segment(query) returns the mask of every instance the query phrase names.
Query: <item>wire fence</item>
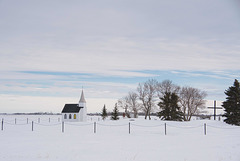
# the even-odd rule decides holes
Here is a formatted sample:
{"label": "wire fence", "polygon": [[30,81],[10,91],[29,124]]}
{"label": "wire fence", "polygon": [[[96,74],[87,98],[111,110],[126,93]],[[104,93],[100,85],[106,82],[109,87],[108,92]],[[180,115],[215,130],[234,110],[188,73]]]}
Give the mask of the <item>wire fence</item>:
{"label": "wire fence", "polygon": [[29,118],[22,119],[18,118],[12,119],[7,118],[6,120],[6,118],[2,118],[2,122],[4,119],[4,122],[6,122],[10,124],[16,124],[14,125],[24,124],[28,124],[32,122],[33,121],[36,123],[42,123],[40,122],[46,123],[46,122],[50,123],[57,122],[61,122],[61,119],[59,118],[49,118],[51,117],[47,118],[42,118],[38,117],[40,118],[31,118],[33,119]]}
{"label": "wire fence", "polygon": [[168,124],[169,127],[171,127],[183,129],[191,129],[203,127],[205,125],[191,126],[179,126]]}
{"label": "wire fence", "polygon": [[219,129],[225,129],[229,130],[240,129],[240,127],[235,126],[231,127],[218,126],[210,125],[209,125],[207,126],[212,128]]}
{"label": "wire fence", "polygon": [[23,123],[17,124],[9,122],[3,122],[6,124],[14,126],[17,125],[15,126],[24,125],[28,125],[28,123]]}
{"label": "wire fence", "polygon": [[1,131],[5,131],[5,126],[31,126],[31,131],[34,131],[35,127],[41,126],[44,127],[53,127],[55,126],[60,128],[62,133],[66,132],[65,131],[65,126],[72,127],[76,127],[80,129],[87,126],[92,127],[93,133],[97,133],[97,128],[100,129],[104,129],[109,128],[116,127],[116,129],[120,129],[126,131],[128,131],[129,134],[134,133],[140,133],[140,129],[144,129],[144,131],[149,131],[151,134],[151,129],[155,128],[156,129],[157,129],[159,133],[160,131],[164,134],[162,135],[166,135],[170,134],[172,129],[177,129],[179,130],[174,130],[175,133],[186,130],[195,129],[201,129],[203,135],[207,135],[208,133],[207,129],[214,129],[225,130],[225,131],[237,129],[237,131],[240,135],[240,127],[236,126],[218,126],[204,123],[204,124],[192,126],[184,125],[186,126],[169,123],[162,123],[153,125],[149,125],[129,122],[127,123],[121,123],[121,124],[109,122],[105,123],[101,122],[62,122],[61,123],[60,118],[54,119],[49,119],[51,118],[47,119],[6,119],[2,119],[1,124]]}

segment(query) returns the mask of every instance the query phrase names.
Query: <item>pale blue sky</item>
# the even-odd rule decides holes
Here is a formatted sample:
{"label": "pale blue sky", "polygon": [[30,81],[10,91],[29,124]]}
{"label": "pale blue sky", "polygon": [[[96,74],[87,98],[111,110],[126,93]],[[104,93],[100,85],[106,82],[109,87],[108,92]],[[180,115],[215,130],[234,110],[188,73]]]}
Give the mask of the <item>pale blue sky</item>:
{"label": "pale blue sky", "polygon": [[78,101],[83,85],[88,106],[89,112],[99,112],[105,102],[112,109],[116,100],[126,95],[128,91],[136,90],[137,84],[153,78],[159,81],[169,79],[181,86],[189,85],[204,90],[208,93],[207,99],[221,101],[225,99],[224,90],[233,84],[234,79],[240,79],[240,1],[236,0],[127,0],[93,0],[87,1],[69,0],[35,0],[0,0],[0,112],[24,112],[47,111],[60,112],[65,103]]}

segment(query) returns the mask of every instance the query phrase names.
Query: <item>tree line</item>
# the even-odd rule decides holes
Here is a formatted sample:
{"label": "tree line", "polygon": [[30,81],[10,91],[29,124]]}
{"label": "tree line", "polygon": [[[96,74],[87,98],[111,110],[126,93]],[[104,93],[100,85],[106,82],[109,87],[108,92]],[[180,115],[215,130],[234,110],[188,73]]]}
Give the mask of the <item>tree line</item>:
{"label": "tree line", "polygon": [[[115,106],[114,110],[112,114],[112,118],[114,121],[113,115],[116,114],[116,108],[119,107],[123,108],[127,117],[131,117],[132,114],[135,119],[140,111],[144,113],[146,119],[151,119],[151,113],[158,111],[157,116],[163,120],[190,121],[192,116],[197,113],[200,109],[205,107],[205,97],[207,96],[206,92],[199,89],[188,86],[181,87],[173,83],[169,80],[165,80],[159,83],[156,79],[150,79],[145,82],[138,84],[136,91],[131,91],[124,97],[118,100],[118,102]],[[104,120],[106,116],[106,108],[105,105],[102,111],[102,116]]]}
{"label": "tree line", "polygon": [[[147,81],[139,84],[135,92],[130,92],[124,97],[118,100],[111,115],[111,120],[118,120],[118,107],[124,108],[126,116],[131,118],[130,114],[132,113],[134,118],[137,118],[139,111],[144,112],[145,118],[146,120],[147,118],[151,119],[151,113],[158,110],[157,115],[163,120],[190,121],[192,116],[197,113],[200,109],[205,107],[205,102],[204,98],[207,96],[206,92],[202,91],[199,89],[187,86],[183,87],[174,84],[169,80],[165,80],[159,83],[156,79],[151,79]],[[224,120],[226,123],[240,126],[240,83],[236,78],[232,86],[231,86],[224,92],[227,97],[222,106],[224,109],[225,113],[223,114]],[[107,118],[107,113],[105,105],[104,106],[101,114],[103,119]]]}

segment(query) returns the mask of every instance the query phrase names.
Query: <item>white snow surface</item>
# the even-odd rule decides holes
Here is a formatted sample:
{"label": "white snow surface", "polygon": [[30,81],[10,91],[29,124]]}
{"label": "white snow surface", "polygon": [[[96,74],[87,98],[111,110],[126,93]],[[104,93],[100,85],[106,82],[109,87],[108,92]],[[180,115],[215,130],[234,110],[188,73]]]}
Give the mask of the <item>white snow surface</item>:
{"label": "white snow surface", "polygon": [[[54,115],[52,116],[17,116],[13,115],[9,116],[4,115],[0,115],[0,119],[4,119],[4,123],[3,130],[0,130],[0,161],[240,161],[240,127],[229,125],[221,121],[207,120],[195,120],[187,122],[162,121],[154,117],[150,120],[145,120],[141,117],[137,119],[121,119],[117,121],[106,120],[104,121],[95,116],[88,116],[88,122],[74,123],[64,123],[64,133],[62,130],[61,116]],[[207,126],[207,134],[204,136],[204,122]],[[94,133],[94,122],[96,122],[96,133]],[[165,122],[167,126],[167,135],[165,135]],[[32,132],[32,120],[34,123]],[[129,121],[130,123],[130,135],[129,132]],[[37,122],[40,117],[40,123]]]}

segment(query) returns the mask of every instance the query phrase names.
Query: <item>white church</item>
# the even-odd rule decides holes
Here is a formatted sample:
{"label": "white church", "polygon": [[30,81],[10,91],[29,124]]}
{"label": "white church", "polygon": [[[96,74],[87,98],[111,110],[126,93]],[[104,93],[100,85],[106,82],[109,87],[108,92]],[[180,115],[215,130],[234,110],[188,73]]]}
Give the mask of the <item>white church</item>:
{"label": "white church", "polygon": [[82,91],[81,96],[78,104],[65,104],[65,105],[62,111],[62,121],[65,122],[80,122],[87,121],[87,114],[86,99],[85,101],[83,90]]}

